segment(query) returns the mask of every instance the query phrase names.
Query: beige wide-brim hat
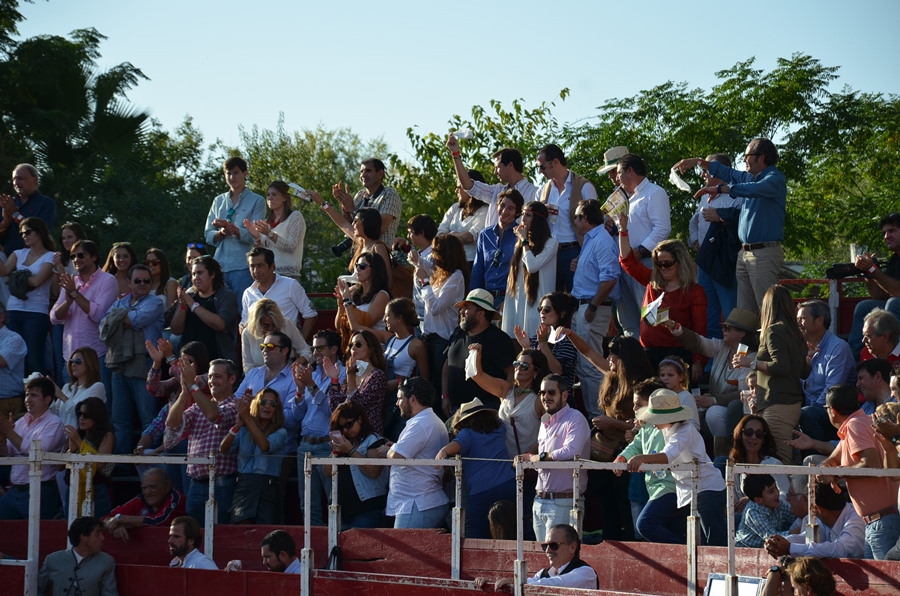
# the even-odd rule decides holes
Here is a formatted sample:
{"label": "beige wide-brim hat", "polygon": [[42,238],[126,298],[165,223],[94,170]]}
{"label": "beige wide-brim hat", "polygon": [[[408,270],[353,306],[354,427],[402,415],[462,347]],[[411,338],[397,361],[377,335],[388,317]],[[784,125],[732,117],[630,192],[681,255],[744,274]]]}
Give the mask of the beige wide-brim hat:
{"label": "beige wide-brim hat", "polygon": [[483,405],[483,402],[478,398],[474,398],[472,401],[462,404],[459,411],[459,417],[454,422],[454,427],[464,420],[481,412],[488,410],[489,408]]}
{"label": "beige wide-brim hat", "polygon": [[455,306],[458,308],[463,308],[466,302],[471,302],[492,313],[494,318],[498,317],[500,313],[494,308],[494,298],[491,293],[484,289],[475,289],[470,291],[464,300],[456,303]]}
{"label": "beige wide-brim hat", "polygon": [[752,312],[748,310],[740,308],[734,308],[725,320],[725,324],[736,327],[749,333],[754,333],[758,332],[760,326],[758,317]]}
{"label": "beige wide-brim hat", "polygon": [[604,153],[604,165],[597,169],[597,173],[601,175],[605,174],[617,167],[619,160],[630,152],[627,146],[617,146],[610,149]]}
{"label": "beige wide-brim hat", "polygon": [[667,389],[658,389],[651,394],[648,407],[639,410],[635,417],[649,424],[662,424],[679,422],[692,419],[695,414],[691,408],[683,406],[677,393]]}

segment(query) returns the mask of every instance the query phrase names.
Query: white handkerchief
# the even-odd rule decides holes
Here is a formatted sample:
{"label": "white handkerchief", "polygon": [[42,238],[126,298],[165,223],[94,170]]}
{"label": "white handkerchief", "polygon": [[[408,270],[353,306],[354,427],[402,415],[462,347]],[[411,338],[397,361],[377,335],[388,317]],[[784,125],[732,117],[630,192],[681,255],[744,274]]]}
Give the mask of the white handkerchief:
{"label": "white handkerchief", "polygon": [[465,376],[466,380],[473,378],[477,374],[476,361],[476,353],[473,349],[468,355],[465,364]]}
{"label": "white handkerchief", "polygon": [[564,339],[566,335],[563,331],[564,327],[551,328],[551,332],[548,338],[548,342],[552,344],[558,343]]}
{"label": "white handkerchief", "polygon": [[357,375],[360,376],[364,374],[367,369],[369,365],[369,363],[365,361],[359,361],[359,359],[356,363],[357,371]]}
{"label": "white handkerchief", "polygon": [[675,168],[672,168],[670,171],[669,180],[675,187],[681,190],[686,192],[690,192],[691,188],[689,184],[683,180]]}

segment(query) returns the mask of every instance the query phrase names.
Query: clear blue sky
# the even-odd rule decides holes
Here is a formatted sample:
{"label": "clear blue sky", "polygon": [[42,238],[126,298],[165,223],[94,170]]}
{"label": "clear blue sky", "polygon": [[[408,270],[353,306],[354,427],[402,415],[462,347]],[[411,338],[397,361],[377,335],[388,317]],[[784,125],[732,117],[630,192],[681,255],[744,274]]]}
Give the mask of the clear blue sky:
{"label": "clear blue sky", "polygon": [[101,67],[129,61],[150,77],[128,96],[171,130],[189,113],[206,138],[236,144],[239,125],[275,128],[279,112],[284,112],[287,129],[350,127],[365,139],[381,136],[402,156],[409,153],[404,130],[417,125],[423,131],[446,132],[449,116],[468,113],[472,105],[523,98],[529,107],[554,98],[561,88],[569,87],[572,95],[553,111],[560,121],[569,122],[591,116],[605,99],[630,96],[671,79],[707,89],[715,83],[714,73],[755,55],[758,67],[770,71],[777,59],[801,51],[841,70],[836,90],[845,85],[861,91],[900,93],[900,0],[707,2],[647,0],[631,3],[601,1],[519,0],[514,2],[333,0],[324,2],[288,0],[157,0],[151,3],[122,0],[38,0],[20,7],[27,20],[19,26],[21,35],[64,34],[78,28],[93,27],[109,38],[102,45]]}

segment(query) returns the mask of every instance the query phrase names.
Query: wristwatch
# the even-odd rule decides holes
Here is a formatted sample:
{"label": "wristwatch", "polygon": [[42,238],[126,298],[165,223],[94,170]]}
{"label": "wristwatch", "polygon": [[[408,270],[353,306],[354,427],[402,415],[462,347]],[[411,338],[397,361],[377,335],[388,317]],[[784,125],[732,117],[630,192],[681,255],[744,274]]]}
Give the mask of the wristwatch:
{"label": "wristwatch", "polygon": [[750,368],[751,371],[756,371],[757,369],[758,361],[759,360],[755,359],[751,362],[749,369]]}
{"label": "wristwatch", "polygon": [[592,312],[596,312],[598,308],[597,306],[592,303],[588,303],[588,310],[590,310]]}
{"label": "wristwatch", "polygon": [[541,452],[539,455],[539,459],[542,461],[544,461],[546,460],[548,456],[548,452]]}
{"label": "wristwatch", "polygon": [[69,291],[68,295],[70,298],[75,299],[79,294],[78,290],[74,290],[70,292]]}
{"label": "wristwatch", "polygon": [[769,568],[769,573],[777,573],[781,574],[782,573],[782,569],[778,565],[774,565]]}
{"label": "wristwatch", "polygon": [[900,435],[896,435],[890,439],[891,443],[895,445],[896,445],[900,444]]}
{"label": "wristwatch", "polygon": [[119,513],[114,516],[114,519],[116,523],[120,523],[121,517],[121,513]]}

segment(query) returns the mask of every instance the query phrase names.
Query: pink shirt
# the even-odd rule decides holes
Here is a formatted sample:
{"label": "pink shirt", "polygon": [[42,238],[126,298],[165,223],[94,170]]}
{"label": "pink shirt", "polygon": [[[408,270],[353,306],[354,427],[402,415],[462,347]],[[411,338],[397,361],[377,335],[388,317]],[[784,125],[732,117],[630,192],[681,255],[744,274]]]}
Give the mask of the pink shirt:
{"label": "pink shirt", "polygon": [[[41,440],[43,452],[59,452],[66,441],[61,420],[54,414],[48,410],[35,420],[28,412],[14,424],[14,430],[22,439],[21,448],[17,449],[10,440],[7,440],[7,447],[9,455],[28,455],[32,440]],[[29,464],[11,465],[10,480],[14,485],[29,485]],[[47,481],[53,479],[56,474],[56,466],[44,464],[41,468],[41,481]]]}
{"label": "pink shirt", "polygon": [[[874,430],[871,422],[861,408],[848,417],[842,424],[837,434],[840,438],[841,466],[850,466],[860,462],[859,455],[866,449],[875,447],[880,469],[884,460],[884,449],[874,437]],[[864,517],[897,504],[897,487],[886,477],[867,477],[847,476],[845,478],[851,500],[858,515]]]}
{"label": "pink shirt", "polygon": [[85,283],[79,274],[75,276],[75,287],[90,303],[90,313],[85,313],[73,300],[64,319],[56,318],[55,310],[67,300],[63,288],[58,299],[51,311],[50,316],[52,324],[64,324],[63,347],[63,356],[67,361],[78,347],[89,347],[95,350],[98,356],[102,358],[107,353],[107,347],[99,338],[99,323],[118,296],[118,285],[115,277],[111,274],[104,272],[98,268]]}
{"label": "pink shirt", "polygon": [[[576,455],[586,460],[590,460],[590,428],[586,419],[580,412],[566,405],[552,416],[545,415],[541,422],[538,437],[538,453],[548,452],[553,461],[573,461]],[[571,493],[573,488],[572,470],[539,470],[536,491],[555,493]],[[580,477],[580,493],[584,493],[587,487],[587,475],[583,470]]]}

